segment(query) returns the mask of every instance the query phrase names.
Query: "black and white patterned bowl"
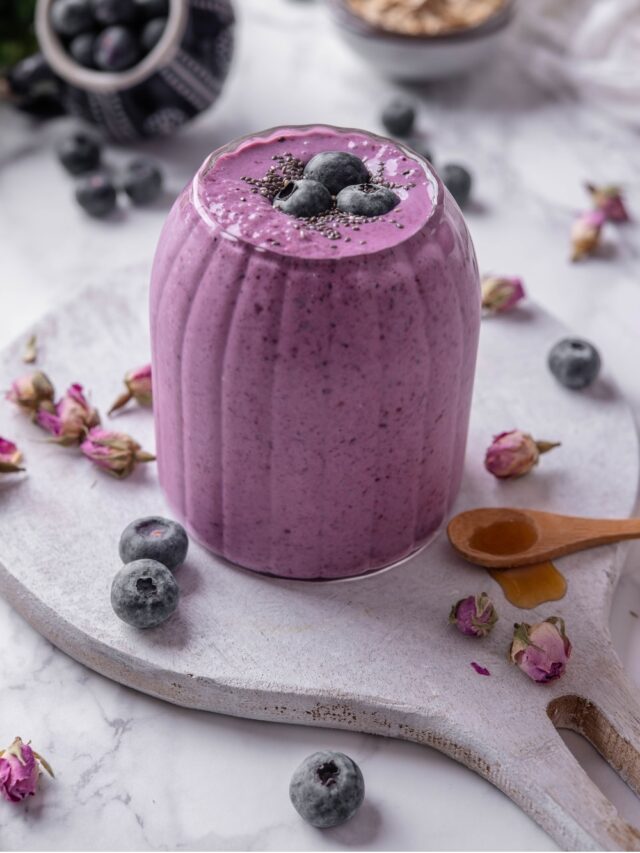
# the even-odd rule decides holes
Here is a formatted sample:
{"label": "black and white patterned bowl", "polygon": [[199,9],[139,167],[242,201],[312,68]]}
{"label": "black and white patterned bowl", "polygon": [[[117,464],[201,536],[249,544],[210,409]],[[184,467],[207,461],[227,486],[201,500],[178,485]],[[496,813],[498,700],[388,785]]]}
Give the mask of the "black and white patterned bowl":
{"label": "black and white patterned bowl", "polygon": [[147,56],[133,68],[120,72],[103,72],[85,68],[72,59],[51,27],[50,10],[53,0],[38,0],[36,15],[36,30],[41,49],[51,67],[63,82],[65,105],[69,111],[100,127],[112,138],[123,141],[146,137],[168,135],[212,104],[219,95],[228,72],[232,56],[235,18],[231,0],[171,0],[167,26],[159,42]]}

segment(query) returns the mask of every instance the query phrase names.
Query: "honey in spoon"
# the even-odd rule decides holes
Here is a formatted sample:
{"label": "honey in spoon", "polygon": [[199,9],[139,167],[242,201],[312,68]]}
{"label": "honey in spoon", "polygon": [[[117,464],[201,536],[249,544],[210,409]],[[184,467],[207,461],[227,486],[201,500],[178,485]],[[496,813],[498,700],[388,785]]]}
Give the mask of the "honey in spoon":
{"label": "honey in spoon", "polygon": [[[560,599],[566,594],[567,584],[565,579],[552,562],[547,561],[534,565],[503,570],[495,569],[488,569],[489,574],[501,587],[508,601],[521,609],[531,609],[543,603]],[[496,522],[486,527],[478,528],[470,538],[469,543],[473,548],[489,554],[502,555],[520,553],[527,550],[534,545],[537,539],[537,533],[529,521],[517,518]]]}

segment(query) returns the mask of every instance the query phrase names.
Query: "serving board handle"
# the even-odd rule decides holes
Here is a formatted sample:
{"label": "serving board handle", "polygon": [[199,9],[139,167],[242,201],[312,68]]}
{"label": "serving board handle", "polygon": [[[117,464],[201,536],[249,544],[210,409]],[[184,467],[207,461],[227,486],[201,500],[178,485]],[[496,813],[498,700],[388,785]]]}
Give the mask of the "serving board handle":
{"label": "serving board handle", "polygon": [[[519,800],[525,811],[544,828],[564,850],[615,850],[636,851],[640,849],[640,832],[620,816],[615,807],[589,777],[555,730],[552,749],[538,747],[538,754],[521,768],[520,786],[525,779],[528,786],[526,791],[521,789],[516,796],[510,793],[514,799]],[[577,725],[569,725],[569,720],[565,718],[561,727],[573,728],[579,730]],[[636,761],[640,755],[634,746]],[[577,697],[564,697],[571,701]]]}
{"label": "serving board handle", "polygon": [[[567,679],[567,693],[562,692],[563,681],[556,682],[545,712],[536,702],[522,702],[515,708],[509,725],[483,726],[481,738],[469,725],[469,718],[435,720],[424,711],[417,714],[410,727],[402,726],[398,736],[433,746],[452,756],[483,776],[503,791],[549,834],[563,850],[640,850],[640,802],[638,826],[634,827],[620,816],[616,808],[589,777],[560,736],[558,729],[574,730],[588,740],[636,794],[640,797],[640,692],[627,679],[607,633],[600,631],[592,649],[576,650],[576,660],[572,662],[574,679]],[[552,686],[530,685],[535,695]],[[466,728],[467,738],[459,739]],[[455,716],[464,712],[456,708]]]}
{"label": "serving board handle", "polygon": [[[565,849],[640,850],[640,830],[621,818],[615,807],[589,777],[558,734],[557,729],[569,729],[581,734],[602,756],[636,794],[640,797],[640,693],[625,675],[620,661],[607,635],[605,643],[592,650],[593,656],[588,678],[581,678],[581,690],[557,696],[549,702],[547,709],[549,729],[545,735],[546,743],[531,743],[524,763],[527,768],[524,776],[533,801],[524,807],[552,836]],[[523,784],[523,775],[519,773],[519,784]]]}

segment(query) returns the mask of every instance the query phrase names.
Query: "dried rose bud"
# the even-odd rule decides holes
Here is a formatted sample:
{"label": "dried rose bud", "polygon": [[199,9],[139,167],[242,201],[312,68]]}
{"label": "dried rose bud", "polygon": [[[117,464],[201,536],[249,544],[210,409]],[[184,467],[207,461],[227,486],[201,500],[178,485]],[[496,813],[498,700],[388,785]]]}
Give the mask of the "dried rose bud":
{"label": "dried rose bud", "polygon": [[571,644],[565,632],[565,621],[558,617],[553,617],[532,626],[525,623],[515,625],[513,639],[510,651],[510,659],[534,681],[544,683],[557,679],[563,675],[572,650]]}
{"label": "dried rose bud", "polygon": [[7,473],[13,473],[25,470],[20,465],[22,458],[22,452],[18,449],[17,445],[9,440],[0,437],[0,474]]}
{"label": "dried rose bud", "polygon": [[48,377],[42,371],[36,371],[19,378],[12,383],[10,390],[6,393],[6,398],[17,405],[24,413],[29,415],[35,420],[38,411],[44,408],[53,411],[54,388]]}
{"label": "dried rose bud", "polygon": [[560,442],[535,441],[531,435],[518,430],[512,430],[496,435],[486,453],[485,460],[485,467],[492,474],[498,478],[508,478],[522,476],[528,473],[538,462],[540,455],[560,446]]}
{"label": "dried rose bud", "polygon": [[481,283],[482,297],[482,306],[485,310],[495,313],[503,313],[509,311],[521,300],[526,296],[522,279],[517,277],[484,276]]}
{"label": "dried rose bud", "polygon": [[453,605],[449,617],[449,622],[456,625],[459,631],[466,636],[479,637],[485,637],[491,632],[498,618],[494,605],[490,598],[484,593],[462,599]]}
{"label": "dried rose bud", "polygon": [[152,369],[150,363],[127,372],[124,378],[126,389],[116,400],[109,410],[109,415],[126,405],[131,399],[135,399],[140,405],[149,406],[152,404]]}
{"label": "dried rose bud", "polygon": [[31,335],[26,342],[22,357],[23,362],[27,364],[32,364],[36,362],[38,353],[37,348],[37,339],[36,335]]}
{"label": "dried rose bud", "polygon": [[53,772],[48,762],[17,736],[11,745],[5,750],[0,750],[0,793],[7,801],[16,803],[36,793],[41,766],[53,777]]}
{"label": "dried rose bud", "polygon": [[606,215],[600,210],[593,210],[582,214],[575,221],[572,228],[571,235],[572,249],[571,260],[575,262],[595,253],[599,245],[602,228],[606,220]]}
{"label": "dried rose bud", "polygon": [[54,441],[64,446],[70,446],[79,444],[87,434],[90,429],[100,423],[100,417],[96,409],[91,406],[84,395],[83,387],[76,383],[71,385],[62,399],[56,404],[54,413],[43,409],[38,412],[36,420],[39,425],[54,436]]}
{"label": "dried rose bud", "polygon": [[95,426],[89,433],[80,448],[83,454],[99,467],[118,478],[124,478],[130,475],[138,463],[154,462],[155,456],[143,450],[139,444],[127,434],[103,429]]}
{"label": "dried rose bud", "polygon": [[607,185],[599,187],[595,185],[588,183],[586,188],[590,195],[594,204],[595,208],[603,213],[608,221],[617,223],[621,223],[630,221],[630,217],[626,208],[621,188],[614,185]]}

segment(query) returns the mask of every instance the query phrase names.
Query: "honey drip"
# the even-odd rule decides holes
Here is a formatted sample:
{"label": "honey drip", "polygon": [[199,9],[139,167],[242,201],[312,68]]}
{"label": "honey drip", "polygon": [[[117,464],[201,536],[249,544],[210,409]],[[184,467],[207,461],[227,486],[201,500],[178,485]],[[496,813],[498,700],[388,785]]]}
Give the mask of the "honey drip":
{"label": "honey drip", "polygon": [[530,609],[549,601],[553,601],[563,598],[567,590],[566,580],[551,561],[541,563],[523,567],[502,570],[488,569],[489,574],[501,587],[508,601],[521,609]]}
{"label": "honey drip", "polygon": [[[563,598],[567,590],[567,584],[565,579],[552,562],[547,561],[529,566],[507,569],[488,569],[489,573],[500,585],[508,601],[521,609],[531,609],[543,603]],[[491,524],[477,529],[470,538],[469,543],[473,548],[488,554],[501,555],[518,554],[526,551],[536,543],[538,535],[534,526],[527,520],[516,517]]]}

